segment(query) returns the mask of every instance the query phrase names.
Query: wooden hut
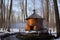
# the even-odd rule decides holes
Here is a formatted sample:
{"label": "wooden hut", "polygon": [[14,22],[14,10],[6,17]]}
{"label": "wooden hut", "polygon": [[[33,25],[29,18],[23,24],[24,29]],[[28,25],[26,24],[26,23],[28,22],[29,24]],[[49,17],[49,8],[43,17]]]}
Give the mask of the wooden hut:
{"label": "wooden hut", "polygon": [[44,26],[43,28],[43,19],[45,18],[43,18],[37,14],[36,14],[35,10],[33,10],[33,14],[30,16],[26,18],[27,22],[27,24],[25,28],[25,30],[29,31],[34,30],[32,31],[43,30]]}
{"label": "wooden hut", "polygon": [[34,10],[32,15],[26,18],[27,22],[27,24],[25,28],[26,31],[22,33],[20,32],[21,33],[17,35],[17,38],[23,39],[26,40],[24,39],[31,40],[39,40],[37,39],[41,40],[45,39],[46,40],[52,40],[50,39],[54,37],[50,34],[49,36],[49,32],[48,34],[47,30],[44,29],[43,24],[43,19],[45,18],[43,18],[37,14],[36,14],[35,10]]}

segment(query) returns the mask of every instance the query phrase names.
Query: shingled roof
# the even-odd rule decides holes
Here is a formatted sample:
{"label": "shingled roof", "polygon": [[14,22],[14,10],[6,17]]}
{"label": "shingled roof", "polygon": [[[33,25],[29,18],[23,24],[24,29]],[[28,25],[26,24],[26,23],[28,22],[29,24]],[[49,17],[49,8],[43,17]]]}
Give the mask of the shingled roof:
{"label": "shingled roof", "polygon": [[44,19],[42,17],[37,14],[36,13],[34,9],[33,11],[34,13],[30,16],[25,19],[27,20],[28,19],[37,18]]}

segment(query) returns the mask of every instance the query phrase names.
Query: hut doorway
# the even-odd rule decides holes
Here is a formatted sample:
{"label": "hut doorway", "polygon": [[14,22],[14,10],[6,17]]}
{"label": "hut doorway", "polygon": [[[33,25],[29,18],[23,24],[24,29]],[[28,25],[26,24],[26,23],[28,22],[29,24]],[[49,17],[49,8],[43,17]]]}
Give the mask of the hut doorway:
{"label": "hut doorway", "polygon": [[34,26],[30,26],[30,30],[34,30]]}

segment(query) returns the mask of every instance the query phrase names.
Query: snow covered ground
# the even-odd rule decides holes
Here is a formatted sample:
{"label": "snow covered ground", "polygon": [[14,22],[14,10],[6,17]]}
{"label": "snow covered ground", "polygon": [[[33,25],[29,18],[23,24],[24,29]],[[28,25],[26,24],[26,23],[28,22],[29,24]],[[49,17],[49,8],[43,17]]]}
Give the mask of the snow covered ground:
{"label": "snow covered ground", "polygon": [[[24,32],[25,30],[26,23],[14,23],[14,24],[11,24],[11,28],[10,28],[11,34],[12,32]],[[56,36],[56,28],[54,28],[54,31],[53,28],[49,28],[49,31],[48,31],[50,33],[50,30],[51,30],[52,35],[55,35]],[[13,39],[17,40],[17,39],[15,39],[16,37],[15,36],[12,36],[12,37],[7,37],[10,38],[11,40],[13,40]],[[2,28],[1,29],[0,32],[5,32],[6,33],[6,32],[8,33],[7,30],[4,30],[4,31],[2,30]],[[57,39],[54,39],[54,40],[60,40],[60,38]],[[14,38],[12,39],[12,38]]]}
{"label": "snow covered ground", "polygon": [[[11,24],[11,26],[10,31],[13,32],[24,32],[25,30],[26,23],[13,23],[15,24]],[[52,36],[53,35],[57,36],[56,35],[56,29],[55,27],[53,31],[53,28],[49,28],[49,32],[48,30],[49,34],[51,29]],[[1,27],[0,33],[1,32],[7,32],[7,30],[5,30],[3,31]]]}

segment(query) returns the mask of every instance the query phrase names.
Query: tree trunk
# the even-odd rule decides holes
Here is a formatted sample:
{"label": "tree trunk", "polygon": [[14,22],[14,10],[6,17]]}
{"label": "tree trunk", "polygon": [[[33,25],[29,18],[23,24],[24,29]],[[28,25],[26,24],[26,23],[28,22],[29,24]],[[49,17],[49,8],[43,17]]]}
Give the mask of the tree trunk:
{"label": "tree trunk", "polygon": [[3,23],[4,21],[3,26],[4,28],[3,29],[5,30],[5,0],[4,1],[4,6],[3,4],[4,10],[4,14],[3,12],[4,18]]}
{"label": "tree trunk", "polygon": [[8,20],[9,14],[8,6],[9,4],[9,0],[7,2],[7,18],[6,22],[7,20],[6,28],[8,28],[8,22],[9,18]]}
{"label": "tree trunk", "polygon": [[45,5],[45,11],[44,18],[45,18],[44,22],[44,26],[47,27],[48,31],[49,29],[49,0],[45,0],[46,4]]}
{"label": "tree trunk", "polygon": [[27,12],[27,0],[25,0],[25,13],[26,17],[28,17]]}
{"label": "tree trunk", "polygon": [[47,22],[49,22],[49,0],[46,0],[46,8],[47,18]]}
{"label": "tree trunk", "polygon": [[54,4],[55,14],[56,24],[57,32],[57,36],[60,36],[60,33],[59,35],[60,31],[59,22],[59,13],[58,9],[57,0],[53,0]]}
{"label": "tree trunk", "polygon": [[3,21],[3,0],[1,0],[1,27],[2,29]]}
{"label": "tree trunk", "polygon": [[21,8],[22,12],[22,22],[24,22],[25,15],[24,10],[24,0],[22,0],[22,6],[21,4],[22,10]]}
{"label": "tree trunk", "polygon": [[12,1],[14,0],[10,0],[10,5],[9,16],[9,25],[8,30],[10,33],[10,18],[12,11]]}

